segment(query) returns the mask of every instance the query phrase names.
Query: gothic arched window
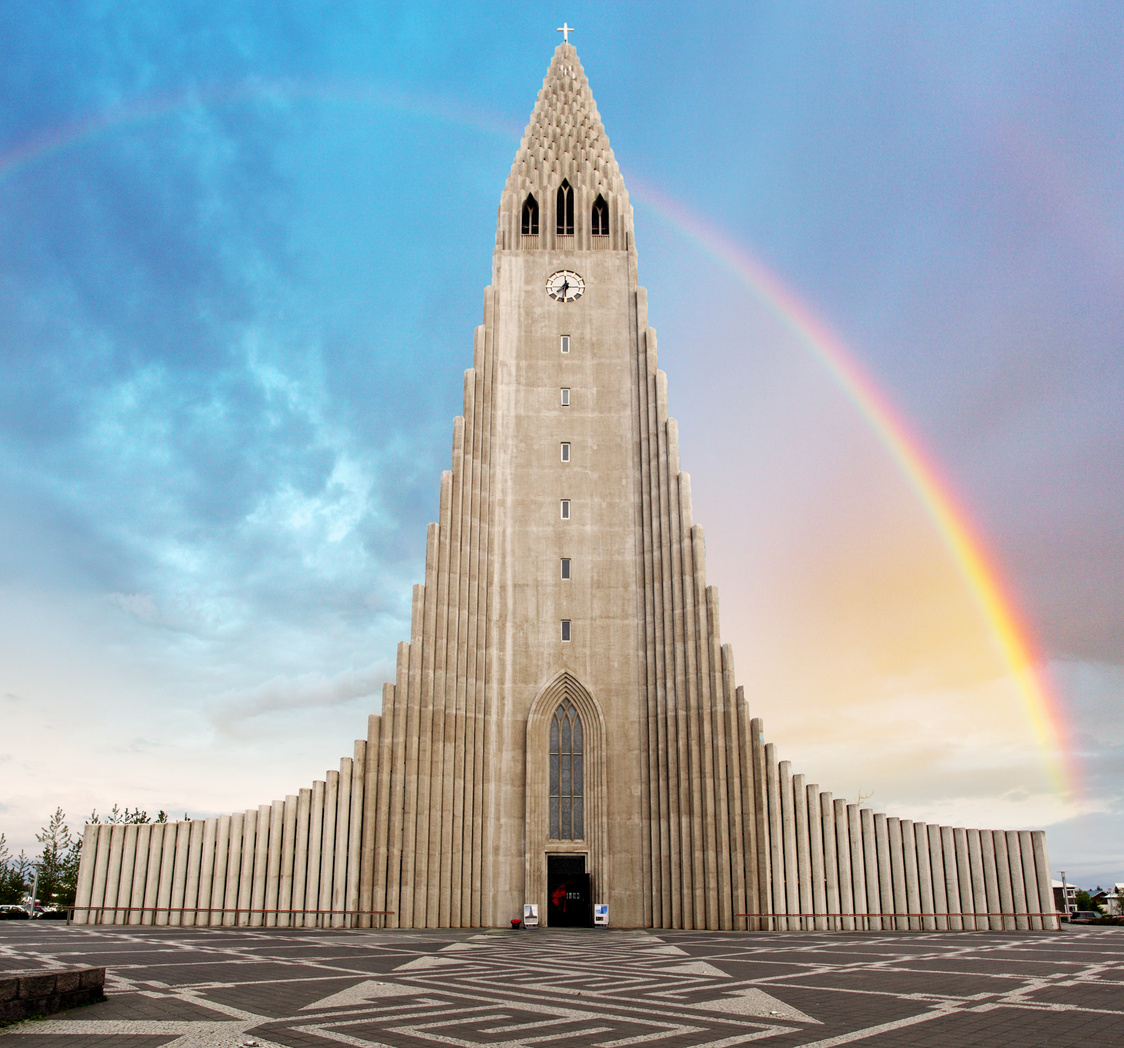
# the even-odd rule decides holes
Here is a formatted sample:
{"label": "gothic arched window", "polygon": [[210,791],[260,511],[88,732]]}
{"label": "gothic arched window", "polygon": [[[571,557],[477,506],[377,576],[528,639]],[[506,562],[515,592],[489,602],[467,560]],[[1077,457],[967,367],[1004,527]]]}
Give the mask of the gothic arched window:
{"label": "gothic arched window", "polygon": [[522,222],[521,227],[523,235],[539,235],[539,207],[533,194],[529,193],[522,207]]}
{"label": "gothic arched window", "polygon": [[554,840],[581,840],[584,836],[584,822],[583,731],[578,711],[568,697],[557,708],[551,721],[550,736],[550,838]]}
{"label": "gothic arched window", "polygon": [[609,236],[609,213],[607,204],[603,196],[599,194],[593,204],[591,226],[593,236]]}
{"label": "gothic arched window", "polygon": [[574,195],[573,190],[567,180],[563,180],[557,192],[556,214],[557,220],[557,235],[574,235]]}

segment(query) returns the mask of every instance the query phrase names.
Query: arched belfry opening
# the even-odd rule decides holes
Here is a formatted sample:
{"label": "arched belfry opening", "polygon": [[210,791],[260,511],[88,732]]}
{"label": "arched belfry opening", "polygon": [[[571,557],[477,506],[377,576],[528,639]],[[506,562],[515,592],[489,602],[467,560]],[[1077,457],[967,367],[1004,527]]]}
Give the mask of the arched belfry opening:
{"label": "arched belfry opening", "polygon": [[591,232],[593,237],[609,237],[609,211],[607,203],[602,195],[598,195],[592,206],[591,219]]}
{"label": "arched belfry opening", "polygon": [[557,222],[556,227],[556,233],[560,236],[574,236],[574,191],[568,181],[564,179],[557,192],[556,209]]}
{"label": "arched belfry opening", "polygon": [[535,196],[529,192],[522,206],[521,227],[522,236],[539,235],[539,206]]}
{"label": "arched belfry opening", "polygon": [[525,866],[524,901],[538,903],[541,915],[548,913],[548,870],[583,868],[595,900],[609,891],[605,754],[606,738],[603,711],[589,690],[570,671],[563,671],[540,691],[529,711],[526,732],[525,818]]}

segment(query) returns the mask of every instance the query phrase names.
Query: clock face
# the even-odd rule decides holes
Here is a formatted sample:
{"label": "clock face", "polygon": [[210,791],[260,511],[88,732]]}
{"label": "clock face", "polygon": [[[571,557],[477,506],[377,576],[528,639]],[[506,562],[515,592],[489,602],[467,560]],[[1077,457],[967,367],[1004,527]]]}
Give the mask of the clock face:
{"label": "clock face", "polygon": [[560,302],[572,302],[581,296],[585,289],[584,279],[577,273],[566,269],[554,273],[547,279],[546,290],[550,297]]}

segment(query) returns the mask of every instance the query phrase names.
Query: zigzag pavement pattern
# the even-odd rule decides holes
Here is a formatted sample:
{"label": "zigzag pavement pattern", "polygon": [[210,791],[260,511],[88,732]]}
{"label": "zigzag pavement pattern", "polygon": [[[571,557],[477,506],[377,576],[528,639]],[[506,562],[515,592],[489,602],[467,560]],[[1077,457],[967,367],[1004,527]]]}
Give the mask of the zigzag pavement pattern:
{"label": "zigzag pavement pattern", "polygon": [[197,1048],[359,1046],[552,1048],[564,1046],[717,1048],[758,1041],[787,1048],[832,1048],[837,1045],[1107,1045],[1124,1041],[1124,941],[1111,931],[1048,935],[755,935],[605,931],[316,933],[284,930],[82,929],[0,929],[0,967],[80,963],[96,955],[110,965],[109,1001],[56,1018],[0,1030],[0,1048],[90,1048],[96,1046]]}

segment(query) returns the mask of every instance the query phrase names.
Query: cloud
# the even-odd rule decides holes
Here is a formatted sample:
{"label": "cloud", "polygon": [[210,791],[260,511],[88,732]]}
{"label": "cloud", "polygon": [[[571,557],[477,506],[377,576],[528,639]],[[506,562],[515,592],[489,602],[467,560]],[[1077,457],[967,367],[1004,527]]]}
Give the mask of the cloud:
{"label": "cloud", "polygon": [[278,676],[252,688],[220,694],[212,703],[212,719],[221,730],[236,734],[246,721],[277,712],[339,705],[379,693],[383,683],[394,680],[394,665],[385,661],[380,661],[360,669],[349,669],[335,674],[309,673],[292,676]]}

